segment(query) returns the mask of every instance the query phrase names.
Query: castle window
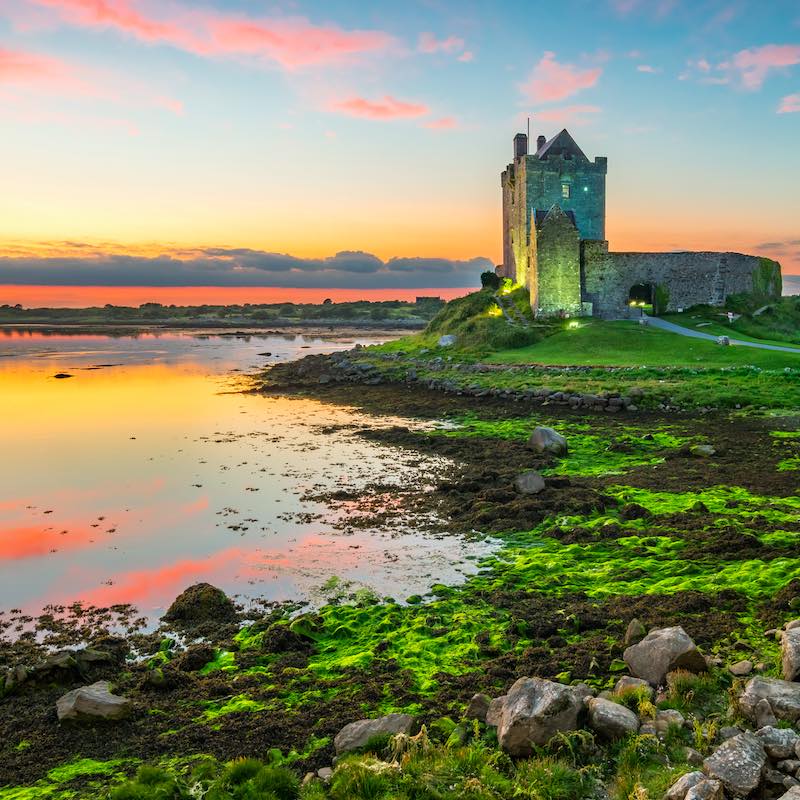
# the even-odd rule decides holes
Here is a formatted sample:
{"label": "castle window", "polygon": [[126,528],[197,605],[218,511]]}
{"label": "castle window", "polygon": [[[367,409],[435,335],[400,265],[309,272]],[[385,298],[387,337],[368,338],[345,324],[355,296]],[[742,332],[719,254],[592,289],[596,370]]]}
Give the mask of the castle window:
{"label": "castle window", "polygon": [[570,198],[570,191],[571,189],[570,184],[564,183],[562,185],[562,197],[567,199]]}

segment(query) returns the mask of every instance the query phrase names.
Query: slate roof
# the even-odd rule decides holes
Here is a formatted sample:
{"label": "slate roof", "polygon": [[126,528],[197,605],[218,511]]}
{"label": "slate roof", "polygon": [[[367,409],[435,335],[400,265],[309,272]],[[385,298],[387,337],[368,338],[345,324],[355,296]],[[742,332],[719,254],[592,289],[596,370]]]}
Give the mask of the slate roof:
{"label": "slate roof", "polygon": [[549,155],[558,156],[562,156],[566,155],[578,160],[588,162],[589,160],[566,129],[562,131],[545,143],[536,151],[535,155],[540,159],[546,159]]}

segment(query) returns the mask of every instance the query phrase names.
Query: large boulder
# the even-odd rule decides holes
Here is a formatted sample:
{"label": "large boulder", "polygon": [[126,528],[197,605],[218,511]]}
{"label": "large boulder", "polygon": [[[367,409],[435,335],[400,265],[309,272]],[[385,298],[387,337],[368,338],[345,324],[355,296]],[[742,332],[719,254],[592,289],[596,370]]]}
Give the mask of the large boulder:
{"label": "large boulder", "polygon": [[75,689],[61,696],[56,703],[57,713],[59,721],[66,720],[84,720],[97,719],[114,720],[122,718],[128,715],[131,709],[131,703],[129,699],[115,695],[110,692],[110,684],[106,681],[100,681],[93,684]]}
{"label": "large boulder", "polygon": [[647,681],[654,686],[663,685],[668,672],[679,669],[695,672],[705,671],[707,667],[705,659],[689,636],[681,626],[653,630],[639,642],[627,648],[622,657],[633,675]]}
{"label": "large boulder", "polygon": [[334,739],[334,747],[337,755],[364,747],[372,739],[379,736],[394,735],[401,733],[408,734],[416,721],[412,715],[395,713],[376,719],[365,719],[353,722],[342,728]]}
{"label": "large boulder", "polygon": [[582,707],[582,701],[569,686],[538,678],[523,677],[515,682],[505,697],[497,729],[498,741],[502,748],[514,757],[528,757],[533,751],[534,746],[544,745],[558,732],[576,730],[578,717]]}
{"label": "large boulder", "polygon": [[781,638],[782,664],[782,670],[783,678],[788,681],[794,681],[800,674],[800,627],[794,627],[783,631]]}
{"label": "large boulder", "polygon": [[599,698],[588,698],[587,703],[589,725],[602,737],[608,740],[615,740],[623,738],[627,735],[638,731],[639,725],[638,717],[631,710],[620,704],[607,699],[598,697]]}
{"label": "large boulder", "polygon": [[562,456],[566,455],[568,450],[567,441],[563,436],[551,428],[543,426],[536,426],[528,441],[528,446],[537,452],[543,453],[547,453],[558,456]]}
{"label": "large boulder", "polygon": [[731,795],[744,798],[758,787],[766,760],[766,754],[759,738],[751,732],[744,732],[725,741],[704,762],[704,770],[708,776],[720,781]]}
{"label": "large boulder", "polygon": [[776,760],[794,758],[796,745],[800,742],[800,736],[791,729],[784,729],[771,726],[767,726],[756,731],[756,734],[769,757]]}
{"label": "large boulder", "polygon": [[[796,683],[779,679],[757,676],[748,681],[744,691],[739,700],[739,706],[742,713],[752,721],[755,721],[760,708],[768,704],[774,714],[775,718],[793,723],[800,718],[800,683]],[[764,720],[763,714],[760,721]]]}
{"label": "large boulder", "polygon": [[208,622],[234,622],[236,618],[236,610],[233,603],[222,590],[207,583],[202,582],[192,585],[182,592],[172,603],[163,618],[167,621],[184,623],[190,625]]}

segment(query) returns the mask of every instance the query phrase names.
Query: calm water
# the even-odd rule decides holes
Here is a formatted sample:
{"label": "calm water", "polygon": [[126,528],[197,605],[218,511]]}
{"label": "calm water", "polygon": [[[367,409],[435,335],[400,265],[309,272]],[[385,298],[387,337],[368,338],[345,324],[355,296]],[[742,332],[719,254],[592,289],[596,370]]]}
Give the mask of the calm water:
{"label": "calm water", "polygon": [[301,337],[257,336],[242,338],[180,332],[112,338],[100,335],[49,336],[0,332],[0,609],[21,608],[34,614],[47,604],[79,600],[98,605],[134,602],[145,615],[157,616],[186,585],[205,579],[240,597],[324,599],[319,587],[333,575],[401,599],[436,582],[456,581],[482,547],[408,530],[398,519],[377,530],[343,530],[331,508],[302,498],[331,488],[355,489],[370,482],[392,485],[438,469],[433,459],[363,441],[349,430],[331,430],[331,426],[377,424],[355,411],[304,399],[272,398],[237,394],[235,370],[353,346],[353,342]]}

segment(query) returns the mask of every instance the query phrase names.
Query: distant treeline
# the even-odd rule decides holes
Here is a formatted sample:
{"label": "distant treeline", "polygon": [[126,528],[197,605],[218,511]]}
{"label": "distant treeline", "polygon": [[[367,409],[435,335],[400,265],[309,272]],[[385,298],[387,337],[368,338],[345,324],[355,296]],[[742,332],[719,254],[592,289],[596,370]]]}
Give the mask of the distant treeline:
{"label": "distant treeline", "polygon": [[365,325],[390,324],[408,327],[424,326],[445,304],[440,297],[417,297],[415,301],[360,301],[335,303],[327,299],[320,304],[292,303],[182,306],[146,303],[136,307],[111,305],[85,308],[25,308],[20,305],[0,304],[0,324],[59,324],[102,325],[216,326],[243,325],[254,326],[321,323]]}

